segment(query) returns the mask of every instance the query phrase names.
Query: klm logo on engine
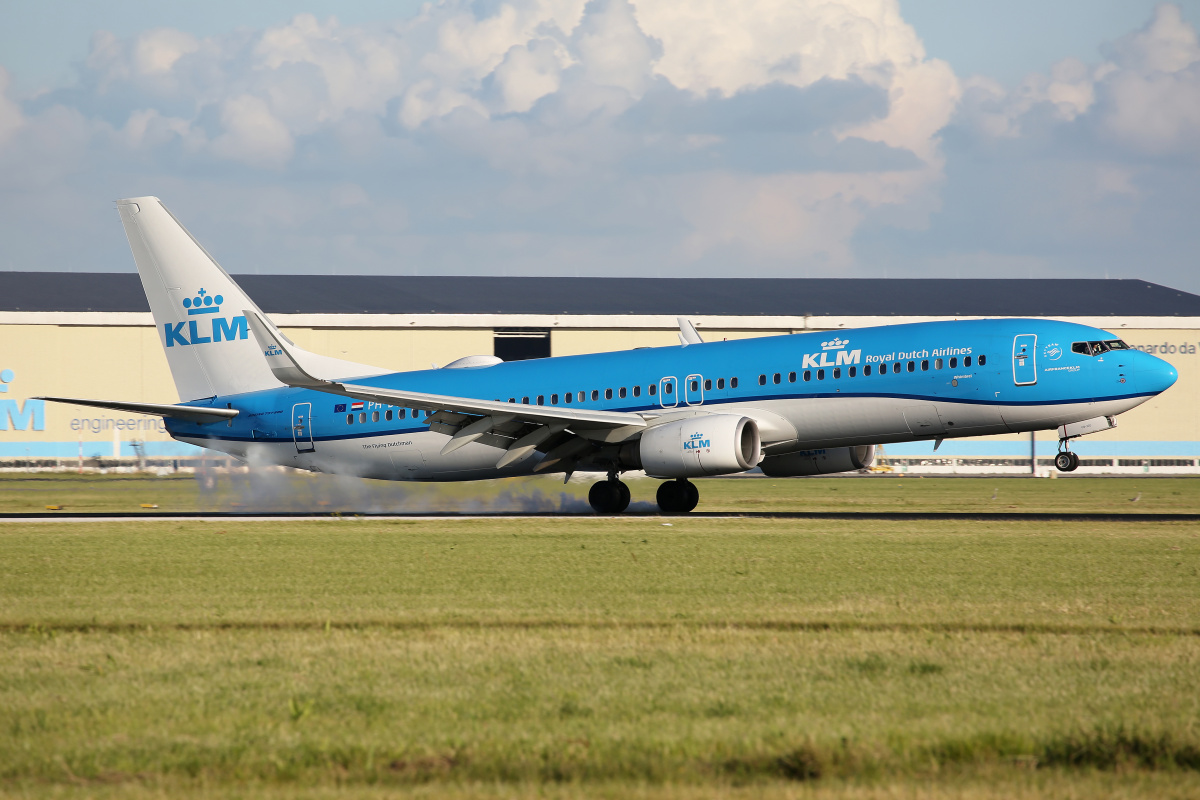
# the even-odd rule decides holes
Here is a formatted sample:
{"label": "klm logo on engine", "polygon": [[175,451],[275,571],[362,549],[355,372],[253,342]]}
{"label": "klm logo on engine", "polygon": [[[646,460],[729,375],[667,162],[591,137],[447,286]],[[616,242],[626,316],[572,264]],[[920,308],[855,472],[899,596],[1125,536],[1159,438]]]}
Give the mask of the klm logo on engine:
{"label": "klm logo on engine", "polygon": [[850,340],[842,340],[839,336],[822,343],[822,352],[803,355],[802,369],[819,368],[859,364],[861,359],[861,349],[846,350]]}
{"label": "klm logo on engine", "polygon": [[685,451],[711,448],[711,440],[703,438],[703,434],[699,433],[693,433],[690,438],[683,443],[683,448]]}
{"label": "klm logo on engine", "polygon": [[230,318],[218,316],[224,299],[222,295],[211,295],[204,289],[200,289],[196,296],[183,299],[182,304],[189,316],[201,318],[177,323],[163,323],[165,347],[187,346],[249,338],[248,324],[245,316],[240,315]]}

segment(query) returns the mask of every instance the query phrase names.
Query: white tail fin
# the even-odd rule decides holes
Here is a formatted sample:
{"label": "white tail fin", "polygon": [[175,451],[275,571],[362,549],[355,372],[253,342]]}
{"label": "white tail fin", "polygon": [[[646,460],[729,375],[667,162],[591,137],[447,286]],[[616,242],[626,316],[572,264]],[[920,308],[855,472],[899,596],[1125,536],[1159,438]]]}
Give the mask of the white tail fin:
{"label": "white tail fin", "polygon": [[[280,382],[273,376],[254,337],[250,333],[244,309],[260,310],[224,270],[154,196],[118,200],[117,205],[181,401],[186,401],[280,387]],[[327,373],[342,376],[374,374],[384,371],[362,365],[318,357]]]}

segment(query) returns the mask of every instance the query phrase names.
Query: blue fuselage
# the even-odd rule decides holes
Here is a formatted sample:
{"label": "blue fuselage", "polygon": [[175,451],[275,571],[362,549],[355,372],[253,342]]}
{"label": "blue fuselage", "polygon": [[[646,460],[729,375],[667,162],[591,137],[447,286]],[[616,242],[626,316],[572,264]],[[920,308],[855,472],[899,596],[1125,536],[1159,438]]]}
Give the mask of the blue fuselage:
{"label": "blue fuselage", "polygon": [[[1113,349],[1097,354],[1080,352],[1077,343],[1113,341],[1118,337],[1096,328],[1036,318],[922,323],[776,336],[506,363],[480,368],[440,369],[356,377],[353,382],[390,389],[535,405],[655,413],[750,409],[781,422],[775,451],[980,435],[1042,429],[1129,409],[1168,388],[1178,377],[1169,363],[1133,349]],[[168,428],[174,437],[246,458],[326,471],[347,470],[372,477],[443,480],[489,477],[500,474],[486,465],[495,461],[495,449],[472,444],[451,458],[436,455],[446,435],[429,431],[426,414],[305,389],[281,388],[190,403],[234,408],[242,412],[228,423],[199,425],[168,419]],[[304,416],[297,441],[297,414]]]}

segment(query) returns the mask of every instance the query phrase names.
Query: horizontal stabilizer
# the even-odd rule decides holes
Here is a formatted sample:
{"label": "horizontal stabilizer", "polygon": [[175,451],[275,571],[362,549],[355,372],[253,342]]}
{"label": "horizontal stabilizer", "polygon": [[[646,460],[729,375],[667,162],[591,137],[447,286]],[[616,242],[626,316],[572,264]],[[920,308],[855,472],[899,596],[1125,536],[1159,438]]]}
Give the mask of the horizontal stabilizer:
{"label": "horizontal stabilizer", "polygon": [[233,409],[194,407],[170,404],[155,404],[55,397],[45,396],[34,399],[136,413],[174,418],[201,424],[208,424],[221,421],[226,421],[238,415],[240,411]]}

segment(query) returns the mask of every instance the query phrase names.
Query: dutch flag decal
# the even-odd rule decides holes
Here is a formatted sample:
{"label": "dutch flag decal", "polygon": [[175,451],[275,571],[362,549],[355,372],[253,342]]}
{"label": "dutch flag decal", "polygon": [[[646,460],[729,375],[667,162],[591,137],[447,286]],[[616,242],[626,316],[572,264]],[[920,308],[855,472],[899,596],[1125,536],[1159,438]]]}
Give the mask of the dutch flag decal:
{"label": "dutch flag decal", "polygon": [[364,402],[358,401],[360,402],[354,402],[351,406],[351,411],[361,411],[364,406]]}

